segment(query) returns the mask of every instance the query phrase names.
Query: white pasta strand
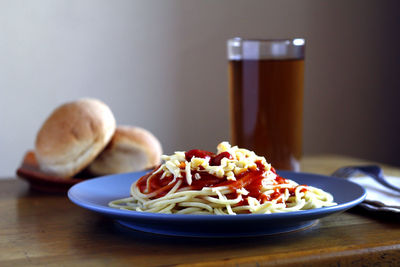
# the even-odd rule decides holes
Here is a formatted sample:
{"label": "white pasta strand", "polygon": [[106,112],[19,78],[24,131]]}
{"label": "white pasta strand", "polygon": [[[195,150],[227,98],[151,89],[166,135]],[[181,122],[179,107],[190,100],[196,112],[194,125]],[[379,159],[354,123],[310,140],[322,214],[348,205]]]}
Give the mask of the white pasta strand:
{"label": "white pasta strand", "polygon": [[[200,190],[184,190],[178,189],[182,181],[178,179],[174,186],[163,197],[151,199],[154,194],[144,194],[140,192],[137,186],[132,186],[131,197],[110,202],[110,207],[131,210],[150,212],[188,214],[203,214],[232,215],[244,213],[264,214],[295,211],[334,205],[333,198],[329,193],[311,186],[295,186],[294,196],[290,196],[288,189],[290,186],[286,184],[280,185],[269,186],[264,193],[265,196],[269,196],[277,190],[284,189],[286,190],[276,199],[255,205],[244,205],[234,206],[245,198],[251,203],[251,198],[247,198],[239,194],[235,199],[228,199],[226,195],[233,192],[227,187],[207,187]],[[305,192],[300,191],[305,190]]]}

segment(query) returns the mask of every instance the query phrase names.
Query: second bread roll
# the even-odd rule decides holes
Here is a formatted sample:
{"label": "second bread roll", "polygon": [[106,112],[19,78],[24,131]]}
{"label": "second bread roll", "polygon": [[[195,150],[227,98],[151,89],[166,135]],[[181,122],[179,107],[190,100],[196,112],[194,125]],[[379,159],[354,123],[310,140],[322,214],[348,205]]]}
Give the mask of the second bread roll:
{"label": "second bread roll", "polygon": [[89,172],[96,176],[117,173],[122,173],[145,170],[160,164],[162,152],[162,148],[158,139],[151,133],[143,128],[130,126],[118,126],[113,137],[108,145],[101,153],[88,167]]}

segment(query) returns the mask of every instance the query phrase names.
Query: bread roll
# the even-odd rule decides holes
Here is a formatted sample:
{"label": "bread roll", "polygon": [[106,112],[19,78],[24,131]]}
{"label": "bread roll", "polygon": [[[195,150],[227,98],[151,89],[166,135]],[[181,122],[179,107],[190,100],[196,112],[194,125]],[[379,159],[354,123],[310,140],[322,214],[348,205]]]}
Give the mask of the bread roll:
{"label": "bread roll", "polygon": [[91,173],[95,175],[104,175],[116,173],[122,173],[145,170],[160,164],[162,152],[162,148],[160,143],[156,137],[151,133],[143,128],[128,126],[118,126],[114,135],[111,141],[101,154],[89,165],[88,170]]}
{"label": "bread roll", "polygon": [[116,129],[116,121],[109,107],[99,100],[93,99],[81,99],[77,101],[66,103],[55,109],[42,126],[36,137],[35,148],[35,152],[40,168],[45,172],[66,178],[71,177],[83,170],[105,147],[111,139]]}

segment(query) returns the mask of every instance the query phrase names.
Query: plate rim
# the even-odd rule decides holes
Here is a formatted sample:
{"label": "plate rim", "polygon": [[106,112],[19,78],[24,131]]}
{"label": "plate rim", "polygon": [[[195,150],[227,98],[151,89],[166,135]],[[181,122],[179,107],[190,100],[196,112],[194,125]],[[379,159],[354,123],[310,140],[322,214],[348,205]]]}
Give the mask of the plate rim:
{"label": "plate rim", "polygon": [[86,183],[94,183],[100,179],[112,179],[117,176],[142,175],[148,171],[141,171],[139,172],[135,172],[109,175],[87,180],[74,185],[68,190],[68,198],[75,204],[83,208],[108,216],[112,216],[120,219],[122,218],[126,220],[142,219],[155,219],[165,221],[189,221],[198,220],[217,221],[232,220],[236,221],[257,220],[277,220],[285,218],[301,217],[304,221],[308,218],[320,218],[335,213],[344,211],[353,207],[362,202],[366,196],[366,190],[359,185],[351,181],[340,178],[319,174],[304,172],[278,171],[284,177],[285,174],[296,175],[302,175],[322,177],[351,184],[359,189],[361,194],[350,201],[332,206],[313,209],[288,212],[265,214],[248,214],[226,215],[206,215],[184,214],[169,214],[142,212],[122,210],[84,200],[83,200],[75,195],[74,191],[77,190]]}

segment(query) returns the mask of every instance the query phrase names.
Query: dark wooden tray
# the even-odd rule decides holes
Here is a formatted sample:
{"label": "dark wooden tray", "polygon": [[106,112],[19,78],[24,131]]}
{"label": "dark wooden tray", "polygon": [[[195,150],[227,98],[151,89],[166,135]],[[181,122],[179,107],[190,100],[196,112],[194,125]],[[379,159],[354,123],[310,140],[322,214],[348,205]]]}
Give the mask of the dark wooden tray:
{"label": "dark wooden tray", "polygon": [[77,177],[69,178],[64,178],[55,176],[44,172],[40,170],[37,160],[33,151],[28,151],[25,155],[20,167],[16,170],[18,177],[28,181],[32,189],[48,193],[66,193],[73,185],[92,177],[83,177],[81,173]]}

